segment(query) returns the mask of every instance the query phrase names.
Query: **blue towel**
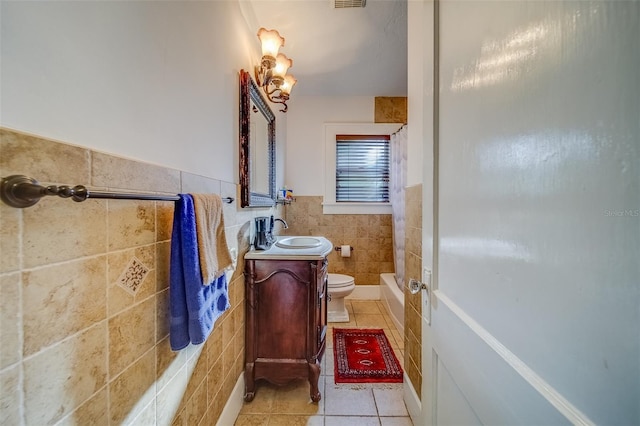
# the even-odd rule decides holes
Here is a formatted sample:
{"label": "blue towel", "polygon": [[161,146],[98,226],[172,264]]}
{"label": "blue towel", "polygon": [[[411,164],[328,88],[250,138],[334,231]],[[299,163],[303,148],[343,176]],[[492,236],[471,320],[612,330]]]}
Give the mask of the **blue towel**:
{"label": "blue towel", "polygon": [[174,216],[171,244],[170,275],[170,341],[171,349],[175,351],[185,348],[189,343],[200,344],[204,342],[213,329],[215,321],[230,307],[226,274],[222,274],[209,285],[203,286],[200,266],[193,199],[189,194],[180,194],[180,200],[176,202]]}

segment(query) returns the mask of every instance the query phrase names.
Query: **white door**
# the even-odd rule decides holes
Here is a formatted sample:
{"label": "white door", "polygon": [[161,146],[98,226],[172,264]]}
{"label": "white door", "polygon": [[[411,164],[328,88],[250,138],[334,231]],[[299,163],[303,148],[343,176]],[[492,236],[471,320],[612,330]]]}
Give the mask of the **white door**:
{"label": "white door", "polygon": [[423,304],[423,374],[422,407],[424,424],[640,424],[640,211],[640,1],[503,2],[443,0],[435,6],[437,54],[434,145],[430,147],[430,135],[425,131],[425,165],[423,204],[423,265],[434,272],[427,306]]}

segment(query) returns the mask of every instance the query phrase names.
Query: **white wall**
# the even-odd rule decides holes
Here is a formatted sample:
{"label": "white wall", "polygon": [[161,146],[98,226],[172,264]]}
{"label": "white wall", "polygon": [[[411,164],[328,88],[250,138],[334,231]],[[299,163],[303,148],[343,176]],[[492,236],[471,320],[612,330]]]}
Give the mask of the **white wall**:
{"label": "white wall", "polygon": [[249,70],[259,58],[259,44],[255,32],[246,22],[247,6],[235,0],[199,2],[2,2],[1,19],[2,58],[1,81],[1,122],[3,126],[122,156],[149,162],[231,182],[238,182],[238,71],[243,68]]}
{"label": "white wall", "polygon": [[[538,2],[441,2],[441,33],[439,239],[439,290],[595,424],[638,424],[640,420],[640,310],[640,97],[639,2]],[[471,353],[467,364],[483,371],[483,363]]]}
{"label": "white wall", "polygon": [[295,96],[291,96],[287,120],[285,184],[294,190],[294,195],[318,196],[324,194],[324,151],[325,147],[324,130],[324,124],[328,122],[335,123],[374,123],[374,96],[368,97],[341,97]]}
{"label": "white wall", "polygon": [[[425,24],[423,14],[426,6],[422,0],[410,0],[407,5],[408,9],[407,17],[408,35],[408,77],[408,115],[407,120],[408,124],[407,163],[407,186],[412,186],[423,183],[423,150],[432,150],[432,122],[433,104],[431,96],[433,89],[433,81],[430,77],[433,69],[433,29]],[[425,184],[431,184],[431,179],[424,181]]]}

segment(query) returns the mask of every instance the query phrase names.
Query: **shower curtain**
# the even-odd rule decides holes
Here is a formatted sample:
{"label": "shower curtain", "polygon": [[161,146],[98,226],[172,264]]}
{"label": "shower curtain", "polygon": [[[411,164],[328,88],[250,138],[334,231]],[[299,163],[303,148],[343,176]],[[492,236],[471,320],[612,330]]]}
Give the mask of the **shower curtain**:
{"label": "shower curtain", "polygon": [[404,290],[405,248],[405,190],[407,178],[407,125],[405,124],[395,133],[390,137],[391,164],[390,167],[390,201],[392,205],[393,236],[395,273],[396,282],[400,289]]}

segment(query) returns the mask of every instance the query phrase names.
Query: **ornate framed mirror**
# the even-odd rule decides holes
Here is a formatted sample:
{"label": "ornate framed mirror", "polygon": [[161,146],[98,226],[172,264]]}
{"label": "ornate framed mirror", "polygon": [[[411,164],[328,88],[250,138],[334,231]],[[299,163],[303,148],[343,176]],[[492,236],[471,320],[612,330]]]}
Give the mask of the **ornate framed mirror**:
{"label": "ornate framed mirror", "polygon": [[260,92],[258,87],[247,71],[240,70],[240,113],[239,117],[240,125],[239,139],[240,145],[240,165],[241,207],[269,207],[274,205],[276,196],[275,183],[275,116]]}

